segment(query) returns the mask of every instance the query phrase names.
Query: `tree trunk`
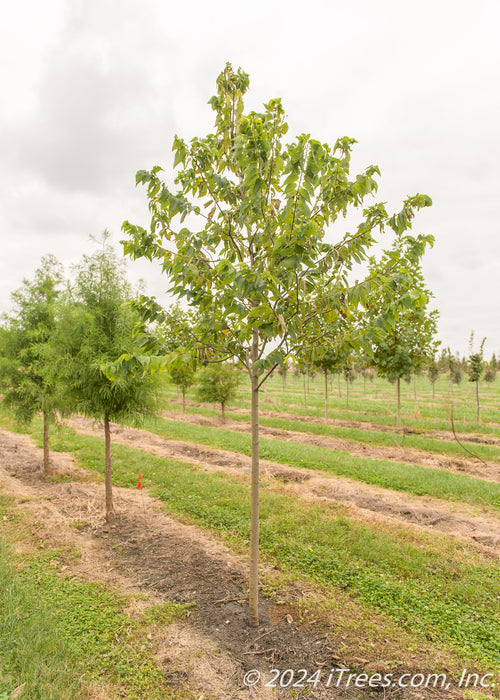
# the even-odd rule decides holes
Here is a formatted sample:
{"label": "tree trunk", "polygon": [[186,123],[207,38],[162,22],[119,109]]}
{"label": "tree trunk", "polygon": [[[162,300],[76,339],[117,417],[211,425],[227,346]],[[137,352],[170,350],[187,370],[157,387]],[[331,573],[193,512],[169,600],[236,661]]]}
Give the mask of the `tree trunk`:
{"label": "tree trunk", "polygon": [[477,422],[479,423],[480,418],[480,414],[479,395],[479,381],[476,381],[476,395],[477,415]]}
{"label": "tree trunk", "polygon": [[255,327],[252,331],[252,361],[250,373],[251,383],[251,527],[250,560],[249,605],[249,625],[256,628],[259,624],[259,575],[258,570],[259,548],[259,391],[258,386],[259,380],[258,369],[254,367],[258,359],[259,332]]}
{"label": "tree trunk", "polygon": [[435,382],[432,382],[432,397],[434,400],[435,396]]}
{"label": "tree trunk", "polygon": [[304,372],[303,379],[304,397],[304,404],[307,409],[307,393],[306,380],[306,376]]}
{"label": "tree trunk", "polygon": [[401,402],[400,381],[400,377],[398,377],[397,380],[397,428],[401,428]]}
{"label": "tree trunk", "polygon": [[225,404],[223,403],[221,403],[221,407],[222,419],[224,423],[225,421]]}
{"label": "tree trunk", "polygon": [[343,397],[342,396],[341,391],[340,374],[340,373],[337,374],[338,380],[338,390],[339,398]]}
{"label": "tree trunk", "polygon": [[51,474],[50,458],[49,443],[49,421],[47,412],[43,410],[43,470],[45,478]]}
{"label": "tree trunk", "polygon": [[105,442],[105,493],[106,515],[106,519],[109,523],[113,520],[115,515],[113,506],[112,483],[111,445],[109,418],[108,414],[105,414],[104,420]]}
{"label": "tree trunk", "polygon": [[366,393],[366,374],[363,374],[363,391],[365,395]]}
{"label": "tree trunk", "polygon": [[185,415],[185,389],[182,389],[182,415]]}
{"label": "tree trunk", "polygon": [[349,411],[349,380],[350,379],[346,378],[346,411]]}
{"label": "tree trunk", "polygon": [[325,384],[325,423],[329,422],[328,421],[328,378],[327,371],[325,368],[324,372]]}
{"label": "tree trunk", "polygon": [[417,400],[416,385],[416,376],[414,373],[413,377],[414,393],[414,398],[415,402]]}

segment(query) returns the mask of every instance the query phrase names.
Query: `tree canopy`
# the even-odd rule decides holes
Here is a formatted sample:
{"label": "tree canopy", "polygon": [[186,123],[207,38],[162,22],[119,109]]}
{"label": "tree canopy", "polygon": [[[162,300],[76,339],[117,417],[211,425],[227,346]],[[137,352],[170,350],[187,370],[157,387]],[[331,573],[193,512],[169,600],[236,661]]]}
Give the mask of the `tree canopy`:
{"label": "tree canopy", "polygon": [[[372,165],[354,177],[350,175],[350,156],[355,139],[342,137],[331,147],[304,133],[286,142],[288,128],[281,99],[271,99],[260,112],[245,112],[243,98],[249,86],[249,74],[228,64],[217,79],[217,94],[208,101],[215,113],[215,132],[188,142],[177,136],[174,140],[175,191],[161,179],[161,167],[138,171],[136,181],[146,186],[151,218],[149,230],[125,221],[123,228],[127,235],[123,248],[133,258],[145,257],[158,262],[170,281],[169,292],[196,310],[198,321],[186,341],[207,359],[236,358],[249,373],[252,399],[252,515],[250,604],[250,624],[258,624],[257,583],[259,461],[258,456],[258,394],[260,386],[277,366],[284,364],[297,348],[315,347],[349,306],[365,301],[374,288],[389,281],[390,267],[376,279],[368,278],[359,283],[349,283],[354,266],[366,259],[376,232],[388,228],[400,235],[410,227],[416,210],[431,204],[430,198],[420,194],[407,199],[400,213],[389,216],[382,202],[364,206],[365,199],[376,193],[379,167]],[[354,231],[340,231],[333,243],[326,239],[351,206],[360,210],[360,223]],[[141,309],[144,320],[165,321],[169,315],[154,299],[142,298]],[[409,257],[425,243],[419,236],[406,248]]]}
{"label": "tree canopy", "polygon": [[119,259],[109,243],[109,235],[105,232],[102,239],[101,248],[91,255],[84,255],[81,262],[76,268],[76,277],[69,296],[61,312],[57,330],[53,337],[54,349],[58,359],[55,369],[62,381],[67,401],[73,411],[104,422],[106,446],[105,456],[106,470],[106,516],[109,521],[114,517],[112,492],[110,437],[110,421],[140,419],[144,414],[155,410],[155,378],[139,368],[112,381],[102,370],[124,353],[137,353],[140,348],[133,333],[138,317],[128,304],[132,297],[132,291],[125,277],[124,261]]}
{"label": "tree canopy", "polygon": [[49,447],[49,422],[58,406],[57,383],[47,370],[49,359],[49,342],[56,326],[56,304],[63,279],[63,271],[61,265],[53,255],[42,258],[40,267],[36,270],[32,280],[25,279],[21,287],[11,295],[14,303],[14,312],[4,318],[0,368],[0,384],[4,393],[5,405],[11,407],[19,421],[30,422],[37,413],[43,414],[44,430],[44,475],[50,474]]}
{"label": "tree canopy", "polygon": [[[405,235],[397,237],[391,250],[384,253],[380,260],[372,259],[370,263],[370,274],[375,277],[382,275],[390,260],[395,274],[390,285],[382,287],[371,296],[367,305],[366,316],[368,327],[377,327],[381,330],[373,338],[373,363],[380,375],[397,382],[397,426],[401,426],[400,387],[400,380],[417,372],[434,357],[438,344],[435,339],[438,312],[429,310],[428,305],[432,295],[425,285],[419,259],[424,251],[424,245],[409,259],[406,249],[408,245],[413,247],[414,243],[412,238]],[[432,239],[427,239],[425,243],[432,243]]]}

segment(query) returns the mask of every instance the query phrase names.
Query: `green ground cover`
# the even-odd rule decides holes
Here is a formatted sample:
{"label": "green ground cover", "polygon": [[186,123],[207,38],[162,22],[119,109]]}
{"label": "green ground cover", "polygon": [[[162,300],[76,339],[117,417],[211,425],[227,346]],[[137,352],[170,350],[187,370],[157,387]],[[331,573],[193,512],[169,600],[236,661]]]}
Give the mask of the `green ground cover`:
{"label": "green ground cover", "polygon": [[[468,459],[471,455],[457,442],[433,437],[429,435],[417,435],[410,433],[401,434],[365,428],[346,427],[332,423],[326,424],[303,419],[298,414],[296,419],[273,417],[261,415],[259,420],[262,426],[286,430],[340,438],[351,442],[377,446],[394,447],[404,446],[416,448],[425,452]],[[500,463],[500,446],[467,441],[463,439],[459,441],[478,457],[486,461]],[[214,417],[220,415],[219,410],[201,407],[186,407],[186,414],[198,414]],[[228,414],[232,421],[249,422],[251,415],[233,412]],[[177,404],[170,404],[166,407],[177,412],[180,417],[181,409]]]}
{"label": "green ground cover", "polygon": [[[500,484],[489,482],[470,476],[413,464],[405,464],[387,460],[370,459],[353,456],[346,452],[281,440],[260,437],[260,457],[294,467],[317,470],[338,476],[342,476],[373,485],[422,496],[426,495],[444,499],[471,503],[500,509]],[[146,427],[152,431],[169,439],[184,440],[242,453],[247,455],[251,455],[251,435],[222,428],[216,428],[191,424],[184,422],[157,418],[146,422]]]}
{"label": "green ground cover", "polygon": [[[416,632],[485,663],[491,663],[500,659],[500,598],[500,568],[497,562],[486,559],[470,546],[434,533],[421,534],[397,525],[391,526],[370,525],[350,518],[341,506],[312,504],[281,494],[267,486],[262,489],[261,499],[262,531],[261,546],[266,558],[290,573],[311,578],[325,586],[326,595],[334,596],[337,588],[348,590],[366,605],[388,614],[404,628]],[[143,483],[165,502],[168,509],[224,536],[230,544],[246,549],[249,537],[249,480],[233,478],[221,473],[206,473],[183,463],[159,458],[138,450],[115,444],[113,451],[115,484],[135,488],[139,470],[144,474]],[[55,448],[73,453],[83,467],[103,473],[103,440],[63,429],[56,437]]]}
{"label": "green ground cover", "polygon": [[[151,619],[147,614],[141,619],[133,620],[123,612],[129,601],[124,597],[100,582],[85,582],[58,574],[56,570],[77,553],[64,550],[40,550],[22,558],[13,553],[2,527],[0,541],[0,589],[2,593],[2,604],[0,608],[0,698],[9,698],[17,688],[18,697],[33,700],[61,700],[86,697],[91,683],[110,685],[117,693],[129,698],[158,700],[168,698],[180,700],[189,696],[171,691],[160,670],[155,664],[153,647],[147,636]],[[0,496],[0,515],[8,521],[15,517],[6,498]],[[170,618],[183,614],[182,608],[170,605]],[[169,621],[163,614],[164,623]]]}
{"label": "green ground cover", "polygon": [[[358,421],[362,423],[370,422],[386,426],[395,426],[396,399],[395,386],[380,378],[375,378],[372,383],[368,381],[365,394],[362,380],[358,379],[350,386],[349,411],[346,410],[345,383],[341,383],[342,397],[338,396],[337,380],[329,389],[329,417],[343,420]],[[402,409],[403,423],[406,427],[422,431],[451,430],[450,415],[451,394],[448,380],[441,376],[436,385],[436,396],[432,398],[431,386],[426,377],[418,377],[417,382],[417,400],[414,399],[413,386],[402,382]],[[462,433],[481,433],[500,437],[500,379],[492,383],[480,382],[481,422],[477,424],[474,387],[466,381],[453,389],[454,417],[456,430]],[[275,375],[263,387],[261,399],[262,408],[292,413],[298,416],[322,418],[324,414],[324,378],[318,375],[310,380],[310,388],[305,407],[302,380],[292,376],[288,378],[285,391],[280,377]],[[249,395],[247,391],[247,379],[243,373],[241,388],[236,399],[230,405],[249,410]],[[176,396],[176,388],[166,385],[164,394],[171,399]],[[196,400],[195,391],[187,394],[188,399]]]}

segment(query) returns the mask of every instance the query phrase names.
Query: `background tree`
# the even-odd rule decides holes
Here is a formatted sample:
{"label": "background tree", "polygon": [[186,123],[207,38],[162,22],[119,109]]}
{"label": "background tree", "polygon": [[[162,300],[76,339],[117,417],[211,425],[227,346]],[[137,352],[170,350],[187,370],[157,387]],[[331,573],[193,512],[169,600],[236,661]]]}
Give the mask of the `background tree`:
{"label": "background tree", "polygon": [[450,351],[449,347],[447,348],[442,348],[437,361],[438,366],[441,373],[445,373],[449,371],[449,359]]}
{"label": "background tree", "polygon": [[105,440],[105,485],[106,519],[111,522],[115,514],[113,505],[110,421],[138,420],[145,414],[154,411],[157,388],[157,377],[136,368],[127,374],[112,381],[105,375],[103,368],[125,353],[132,354],[141,350],[132,334],[139,317],[127,304],[133,294],[126,279],[123,261],[118,259],[109,241],[109,234],[105,232],[102,238],[101,249],[89,256],[84,255],[82,261],[76,268],[76,277],[68,302],[63,309],[57,329],[53,337],[54,352],[58,355],[57,369],[65,388],[66,398],[74,412],[103,421]]}
{"label": "background tree", "polygon": [[484,371],[484,375],[483,377],[486,382],[491,383],[495,381],[496,377],[496,370],[493,369],[489,366],[487,366]]}
{"label": "background tree", "polygon": [[438,363],[433,359],[429,362],[427,370],[428,377],[432,387],[432,398],[435,398],[435,384],[439,376],[440,372]]}
{"label": "background tree", "polygon": [[316,360],[316,365],[322,372],[324,376],[324,408],[325,422],[328,422],[328,374],[332,375],[341,371],[343,364],[343,356],[338,347],[330,347],[325,350],[324,354]]}
{"label": "background tree", "polygon": [[180,391],[182,396],[182,414],[185,415],[185,402],[186,391],[195,383],[196,367],[196,361],[191,353],[182,352],[180,348],[178,351],[171,353],[168,364],[168,374],[170,378]]}
{"label": "background tree", "polygon": [[349,385],[353,383],[356,378],[355,371],[353,365],[352,355],[348,354],[343,363],[342,367],[342,371],[346,384],[346,411],[349,411]]}
{"label": "background tree", "polygon": [[385,253],[380,261],[372,259],[370,265],[370,275],[378,277],[389,260],[394,260],[400,274],[395,278],[393,287],[387,287],[370,298],[369,309],[367,315],[368,323],[381,329],[373,345],[375,365],[379,374],[395,381],[397,388],[397,427],[401,428],[401,378],[411,378],[435,353],[437,344],[434,340],[438,312],[427,309],[431,294],[425,286],[419,260],[415,260],[409,266],[405,251],[406,245],[412,245],[412,241],[402,237],[396,240],[392,250]]}
{"label": "background tree", "polygon": [[56,325],[55,306],[63,279],[62,265],[52,256],[43,257],[32,281],[25,279],[21,287],[11,295],[15,311],[4,319],[3,328],[2,357],[0,364],[0,379],[5,405],[11,408],[20,421],[29,423],[37,413],[41,413],[43,418],[43,469],[45,477],[50,474],[49,436],[49,421],[54,418],[57,402],[57,381],[46,371],[49,362],[48,345]]}
{"label": "background tree", "polygon": [[324,392],[325,422],[328,422],[328,374],[340,374],[349,363],[349,359],[352,353],[352,344],[355,333],[355,318],[345,305],[333,323],[323,318],[322,322],[323,338],[315,347],[305,346],[298,351],[297,356],[310,368],[322,371],[324,378]]}
{"label": "background tree", "polygon": [[[156,364],[155,371],[166,372],[171,380],[177,388],[177,395],[182,394],[182,414],[185,415],[185,399],[187,390],[194,385],[197,366],[196,353],[184,347],[193,328],[193,317],[181,308],[179,304],[172,304],[169,309],[168,317],[160,324],[156,323],[150,324],[146,321],[138,322],[133,333],[141,347],[146,351],[152,347],[157,351],[161,349],[163,359]],[[136,306],[133,302],[132,307]]]}
{"label": "background tree", "polygon": [[346,311],[336,321],[335,327],[329,326],[324,339],[316,348],[304,348],[300,354],[306,353],[306,360],[308,357],[310,365],[321,370],[324,376],[324,400],[325,422],[328,422],[328,373],[333,374],[341,374],[349,361],[348,359],[352,350],[349,339],[352,329],[348,324]]}
{"label": "background tree", "polygon": [[462,364],[458,355],[452,355],[450,348],[447,348],[447,366],[448,372],[451,388],[453,394],[453,385],[457,385],[461,383],[463,376],[462,368]]}
{"label": "background tree", "polygon": [[[348,276],[355,263],[362,261],[374,241],[373,232],[386,224],[400,232],[410,226],[415,209],[431,204],[429,198],[420,194],[407,200],[401,213],[390,218],[381,203],[364,209],[362,220],[354,233],[342,233],[333,244],[325,242],[325,232],[350,206],[361,207],[366,196],[376,192],[378,168],[372,165],[354,179],[350,178],[350,153],[354,139],[340,138],[332,148],[304,134],[287,143],[283,142],[288,128],[280,99],[271,99],[262,112],[244,113],[243,96],[249,85],[248,75],[228,64],[217,80],[217,95],[209,99],[216,116],[214,133],[187,143],[176,136],[174,143],[174,167],[180,166],[175,182],[179,190],[172,192],[159,176],[160,167],[137,173],[137,182],[146,184],[152,221],[149,230],[124,222],[126,254],[158,260],[171,282],[170,292],[197,310],[200,321],[192,338],[193,346],[211,351],[219,358],[236,358],[249,374],[251,389],[252,439],[250,625],[258,625],[259,467],[259,389],[276,367],[284,364],[298,346],[315,345],[323,334],[320,320],[334,321],[343,305],[362,301],[375,284],[371,280],[349,289]],[[144,315],[164,319],[167,314],[153,301],[143,300]]]}
{"label": "background tree", "polygon": [[207,366],[199,372],[197,392],[201,401],[220,404],[221,408],[222,419],[225,420],[225,407],[234,396],[241,379],[241,373],[232,366],[227,364],[218,363]]}
{"label": "background tree", "polygon": [[486,338],[483,339],[478,352],[474,354],[473,349],[474,333],[472,332],[470,337],[469,348],[469,354],[467,368],[469,382],[475,383],[476,405],[476,419],[478,423],[480,419],[479,386],[479,382],[484,370],[485,366],[483,355],[483,349]]}
{"label": "background tree", "polygon": [[287,379],[287,375],[289,368],[287,363],[284,364],[278,367],[278,372],[280,375],[282,379],[283,389],[284,392],[286,388]]}
{"label": "background tree", "polygon": [[363,378],[363,393],[366,394],[366,382],[367,378],[372,383],[374,379],[374,370],[373,365],[372,358],[368,355],[361,353],[356,359],[356,366],[359,373]]}

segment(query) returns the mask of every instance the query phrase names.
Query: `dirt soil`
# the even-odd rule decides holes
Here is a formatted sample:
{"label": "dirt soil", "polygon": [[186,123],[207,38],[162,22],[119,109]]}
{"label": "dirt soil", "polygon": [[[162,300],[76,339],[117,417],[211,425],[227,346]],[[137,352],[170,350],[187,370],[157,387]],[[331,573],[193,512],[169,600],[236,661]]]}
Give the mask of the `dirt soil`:
{"label": "dirt soil", "polygon": [[[352,455],[366,458],[397,461],[402,463],[415,464],[462,473],[466,473],[487,480],[500,482],[500,465],[487,463],[471,456],[463,458],[441,454],[433,454],[426,451],[398,444],[390,447],[364,444],[333,437],[268,427],[261,425],[259,429],[261,437],[274,438],[345,451]],[[251,424],[227,419],[223,424],[220,418],[212,418],[197,414],[186,414],[182,419],[197,424],[219,427],[223,426],[241,432],[250,432]],[[394,433],[399,442],[402,438],[400,431],[393,427],[343,420],[329,419],[328,424]],[[471,435],[458,435],[460,442],[472,442],[488,444],[500,444],[500,438]],[[279,413],[260,410],[262,416],[278,417],[298,421],[298,416],[291,414]],[[428,437],[454,441],[453,433],[429,433]],[[304,423],[304,431],[307,431],[307,423],[324,424],[324,419],[308,418]],[[179,413],[166,411],[162,414],[166,419],[179,420]],[[248,415],[248,411],[226,409],[227,413],[235,412]],[[411,429],[405,429],[407,434],[412,434]]]}
{"label": "dirt soil", "polygon": [[[366,484],[349,479],[327,475],[323,472],[289,467],[266,460],[261,460],[261,469],[264,478],[281,485],[281,489],[293,493],[298,497],[320,499],[327,502],[341,503],[347,506],[351,517],[380,522],[398,523],[421,530],[435,530],[472,542],[482,551],[488,555],[500,556],[500,518],[489,509],[453,503],[430,497],[420,497]],[[216,449],[189,442],[167,439],[152,432],[111,424],[113,441],[151,452],[161,457],[179,460],[200,466],[206,470],[221,470],[232,474],[250,473],[251,467],[250,457],[238,453]],[[93,421],[76,416],[67,423],[77,431],[100,436],[103,431]],[[229,427],[240,424],[232,423]]]}
{"label": "dirt soil", "polygon": [[[103,518],[104,486],[93,481],[94,475],[76,466],[71,456],[55,452],[52,457],[58,479],[44,480],[42,473],[42,453],[28,437],[0,430],[0,486],[3,492],[13,497],[15,506],[31,524],[28,529],[38,547],[72,546],[82,554],[68,563],[60,575],[78,575],[87,580],[101,580],[132,597],[130,615],[136,614],[147,605],[167,600],[194,604],[188,619],[160,629],[156,632],[157,660],[171,685],[190,688],[199,700],[291,697],[288,690],[267,688],[260,684],[248,689],[243,685],[243,676],[249,670],[258,669],[264,680],[271,679],[270,669],[327,669],[343,667],[371,674],[390,670],[431,672],[452,667],[455,661],[445,652],[424,641],[416,653],[411,638],[393,625],[393,636],[389,638],[388,624],[382,625],[384,618],[374,613],[368,621],[362,616],[356,602],[342,592],[340,610],[308,615],[304,603],[313,611],[315,602],[321,603],[320,592],[299,583],[280,585],[271,598],[261,596],[261,625],[251,629],[247,623],[247,563],[206,531],[170,517],[159,502],[143,492],[143,502],[135,490],[114,488],[117,521],[110,526]],[[305,692],[308,698],[460,698],[461,692],[432,689],[419,690],[384,688],[357,690],[333,687],[327,688],[323,682]],[[371,653],[358,656],[362,634],[369,637]],[[272,568],[261,567],[262,580],[272,581],[279,574]],[[363,633],[351,623],[357,617],[362,619]],[[302,690],[296,687],[294,697],[302,697]]]}

